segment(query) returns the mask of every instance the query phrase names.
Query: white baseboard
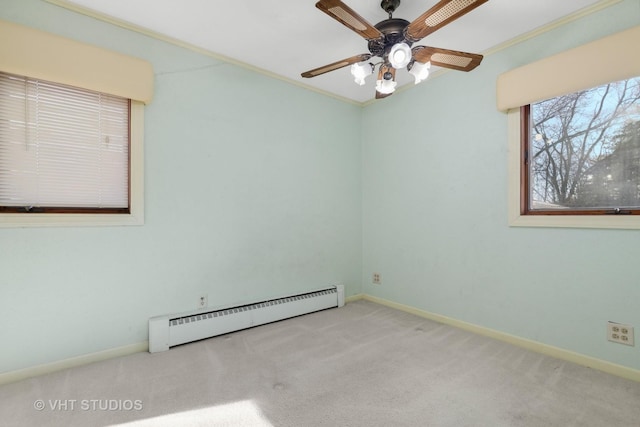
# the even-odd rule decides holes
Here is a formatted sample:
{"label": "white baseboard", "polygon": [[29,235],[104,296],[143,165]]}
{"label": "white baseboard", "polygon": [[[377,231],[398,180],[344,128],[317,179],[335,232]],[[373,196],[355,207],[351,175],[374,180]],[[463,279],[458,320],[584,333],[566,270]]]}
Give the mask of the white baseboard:
{"label": "white baseboard", "polygon": [[364,299],[365,295],[363,294],[357,294],[345,298],[345,303],[348,303],[363,299]]}
{"label": "white baseboard", "polygon": [[[624,378],[640,382],[640,371],[634,369],[556,347],[462,321],[369,295],[365,294],[357,294],[345,298],[345,302],[349,303],[363,299],[369,301],[397,309],[425,318],[509,343],[536,352],[598,370]],[[146,351],[148,351],[148,341],[111,349],[23,369],[0,374],[0,385],[6,384],[87,364]]]}
{"label": "white baseboard", "polygon": [[140,352],[148,351],[148,341],[142,342],[125,346],[109,349],[102,351],[74,357],[62,360],[10,372],[0,373],[0,385],[6,384],[14,382],[71,368],[118,357],[125,356]]}
{"label": "white baseboard", "polygon": [[[148,341],[142,342],[121,347],[115,348],[62,360],[23,369],[19,370],[0,373],[0,385],[6,384],[71,368],[127,355],[148,351]],[[356,301],[364,298],[364,294],[358,294],[344,298],[346,303]]]}
{"label": "white baseboard", "polygon": [[369,295],[365,294],[359,299],[362,299],[397,309],[426,318],[441,323],[449,325],[475,333],[502,341],[539,353],[595,369],[630,380],[640,382],[640,370],[627,367],[585,355],[505,333],[444,316],[432,313],[409,306],[397,303]]}

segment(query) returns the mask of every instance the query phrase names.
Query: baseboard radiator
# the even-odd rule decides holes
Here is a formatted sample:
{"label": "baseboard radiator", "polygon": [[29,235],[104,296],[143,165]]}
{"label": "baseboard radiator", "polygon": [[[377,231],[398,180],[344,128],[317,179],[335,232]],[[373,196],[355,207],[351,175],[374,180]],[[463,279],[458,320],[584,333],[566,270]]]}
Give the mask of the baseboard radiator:
{"label": "baseboard radiator", "polygon": [[265,324],[322,310],[335,307],[342,307],[344,303],[344,285],[338,285],[314,291],[257,302],[210,310],[206,309],[191,312],[153,317],[149,319],[149,352],[153,353],[167,350],[171,347]]}

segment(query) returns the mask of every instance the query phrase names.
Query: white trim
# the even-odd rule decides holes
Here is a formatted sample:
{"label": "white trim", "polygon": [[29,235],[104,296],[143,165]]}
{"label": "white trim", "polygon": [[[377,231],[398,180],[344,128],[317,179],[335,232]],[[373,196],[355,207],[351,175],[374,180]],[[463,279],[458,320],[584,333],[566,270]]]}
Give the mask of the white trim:
{"label": "white trim", "polygon": [[357,294],[345,298],[345,304],[353,302],[364,299],[366,295],[362,294]]}
{"label": "white trim", "polygon": [[[345,302],[350,303],[360,300],[364,300],[383,305],[438,322],[502,341],[539,353],[595,369],[624,378],[640,382],[640,371],[634,369],[538,342],[526,339],[448,317],[432,313],[409,306],[366,294],[357,294],[346,298]],[[139,343],[102,351],[23,369],[0,374],[0,385],[6,384],[87,364],[147,351],[149,350],[149,344],[147,340]]]}
{"label": "white trim", "polygon": [[507,117],[508,129],[508,225],[515,227],[549,227],[582,228],[623,229],[640,229],[640,216],[636,215],[520,215],[520,170],[521,166],[520,159],[520,108],[508,110]]}
{"label": "white trim", "polygon": [[363,298],[364,300],[380,304],[438,322],[502,341],[542,354],[560,359],[605,372],[616,376],[635,381],[640,382],[640,370],[638,370],[567,350],[516,336],[434,313],[429,312],[413,307],[397,303],[380,298],[365,294]]}
{"label": "white trim", "polygon": [[552,22],[544,26],[538,28],[491,48],[484,52],[485,56],[493,54],[525,41],[533,38],[577,20],[614,5],[624,0],[603,0],[601,1],[569,15]]}
{"label": "white trim", "polygon": [[[114,358],[131,355],[137,353],[149,351],[149,341],[146,341],[138,343],[74,357],[62,360],[26,368],[19,370],[0,373],[0,386],[6,384],[19,381],[38,376],[52,373],[63,370],[81,366]],[[350,303],[358,300],[365,299],[366,295],[361,294],[345,297],[345,303]]]}
{"label": "white trim", "polygon": [[[574,21],[614,5],[621,2],[623,0],[602,0],[602,1],[578,11],[538,28],[506,41],[487,50],[482,53],[485,58],[490,55],[494,54],[530,39],[538,36]],[[455,70],[441,68],[429,75],[429,81]],[[408,83],[397,88],[395,92],[400,93],[416,85],[413,83]],[[380,101],[377,99],[372,99],[362,103],[362,106],[367,106]]]}
{"label": "white trim", "polygon": [[93,353],[87,354],[45,364],[35,366],[19,370],[2,373],[0,373],[0,385],[11,383],[42,375],[48,374],[63,370],[81,366],[110,359],[148,351],[148,341],[137,343]]}
{"label": "white trim", "polygon": [[110,226],[143,225],[144,221],[144,106],[142,102],[131,100],[131,108],[130,127],[131,131],[130,152],[131,159],[130,172],[130,193],[131,203],[130,214],[49,214],[27,213],[0,213],[0,228],[32,227],[67,226]]}
{"label": "white trim", "polygon": [[[65,0],[43,0],[49,3],[120,27],[135,32],[211,57],[221,60],[226,62],[312,91],[354,105],[365,107],[379,101],[374,99],[363,102],[355,101],[314,87],[225,56],[150,30],[108,15],[78,5]],[[493,47],[482,53],[485,57],[537,36],[573,21],[584,17],[618,3],[623,0],[603,0],[595,4],[555,21]],[[441,69],[430,75],[430,80],[451,71],[447,69]],[[401,92],[415,86],[412,82],[397,88],[396,92]]]}
{"label": "white trim", "polygon": [[72,3],[66,0],[43,0],[49,3],[72,11],[87,16],[100,20],[125,29],[136,32],[167,43],[213,58],[229,63],[272,78],[286,82],[329,97],[334,98],[346,103],[354,105],[362,106],[362,103],[334,94],[277,74],[235,59],[214,52],[194,45],[139,26],[100,12]]}

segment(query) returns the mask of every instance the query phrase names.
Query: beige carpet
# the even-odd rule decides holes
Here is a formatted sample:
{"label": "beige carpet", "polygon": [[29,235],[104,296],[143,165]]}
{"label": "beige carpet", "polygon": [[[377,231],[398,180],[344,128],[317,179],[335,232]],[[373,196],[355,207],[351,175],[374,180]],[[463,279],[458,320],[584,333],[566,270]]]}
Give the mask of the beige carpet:
{"label": "beige carpet", "polygon": [[640,384],[542,355],[365,301],[357,301],[342,308],[329,310],[175,348],[167,352],[153,354],[143,353],[77,368],[0,387],[0,426],[293,426],[453,426],[588,426],[607,427],[640,425]]}

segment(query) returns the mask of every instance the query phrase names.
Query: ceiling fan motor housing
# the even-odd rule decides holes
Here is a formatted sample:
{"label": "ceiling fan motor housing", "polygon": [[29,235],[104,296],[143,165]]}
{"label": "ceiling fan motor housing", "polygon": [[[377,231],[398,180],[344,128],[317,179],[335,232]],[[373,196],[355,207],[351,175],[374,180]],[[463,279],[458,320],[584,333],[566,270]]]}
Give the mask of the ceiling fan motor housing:
{"label": "ceiling fan motor housing", "polygon": [[410,46],[413,43],[406,39],[404,30],[410,24],[407,20],[396,18],[391,18],[380,22],[374,26],[377,29],[385,36],[382,40],[371,40],[368,44],[368,48],[372,55],[382,57],[386,62],[386,57],[394,44],[403,42]]}
{"label": "ceiling fan motor housing", "polygon": [[[383,98],[392,94],[397,83],[395,79],[396,70],[407,68],[409,73],[414,75],[416,84],[427,78],[429,66],[432,62],[438,66],[463,71],[470,71],[476,68],[483,59],[482,55],[426,46],[416,46],[412,50],[411,46],[435,31],[475,9],[490,0],[441,0],[411,22],[403,19],[393,18],[393,13],[400,6],[401,0],[381,0],[380,6],[388,14],[388,18],[373,26],[341,0],[318,0],[315,7],[358,34],[367,41],[370,54],[360,54],[302,73],[302,77],[315,77],[351,65],[351,73],[355,78],[355,82],[362,85],[365,78],[379,65],[376,83],[376,99]],[[373,56],[380,57],[383,61],[376,63],[368,62]],[[435,54],[439,55],[434,62]]]}

